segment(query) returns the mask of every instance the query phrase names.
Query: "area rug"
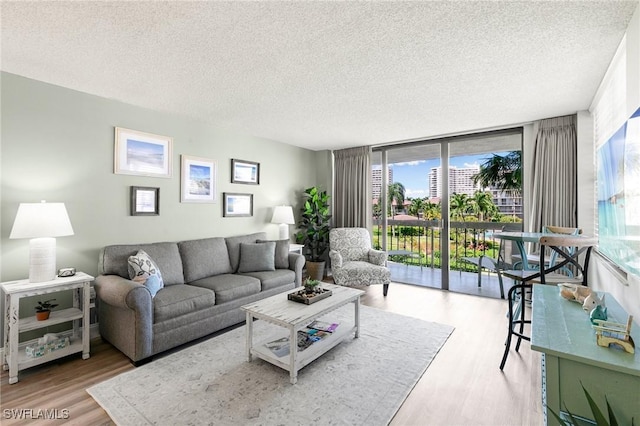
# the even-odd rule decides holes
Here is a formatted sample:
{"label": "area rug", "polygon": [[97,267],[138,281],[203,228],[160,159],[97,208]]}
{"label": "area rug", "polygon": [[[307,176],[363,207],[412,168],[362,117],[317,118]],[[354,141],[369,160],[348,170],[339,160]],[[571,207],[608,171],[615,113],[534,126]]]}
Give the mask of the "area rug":
{"label": "area rug", "polygon": [[[98,402],[118,425],[354,425],[387,425],[453,331],[453,327],[361,306],[361,337],[347,339],[300,371],[296,385],[290,384],[288,372],[259,359],[247,363],[245,351],[245,326],[240,327],[149,363],[87,389],[88,393]],[[277,337],[284,329],[256,320],[254,342]],[[353,320],[353,305],[349,304],[333,312],[322,320],[336,322]]]}

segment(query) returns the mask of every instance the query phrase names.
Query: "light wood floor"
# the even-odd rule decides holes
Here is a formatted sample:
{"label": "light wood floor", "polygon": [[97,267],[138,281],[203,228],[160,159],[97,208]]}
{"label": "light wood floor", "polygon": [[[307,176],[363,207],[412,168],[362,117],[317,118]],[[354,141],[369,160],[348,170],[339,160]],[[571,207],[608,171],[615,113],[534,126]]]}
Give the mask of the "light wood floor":
{"label": "light wood floor", "polygon": [[[455,330],[411,393],[392,421],[391,425],[542,425],[541,402],[540,355],[530,350],[528,341],[523,343],[518,354],[512,350],[503,373],[498,368],[502,353],[506,330],[506,301],[467,295],[408,285],[391,284],[387,298],[382,297],[382,287],[367,288],[362,301],[365,305],[414,317],[453,325]],[[85,391],[87,387],[134,368],[125,356],[108,344],[97,339],[92,342],[91,359],[82,361],[80,354],[20,372],[18,384],[8,385],[8,373],[3,371],[0,377],[0,421],[2,425],[25,424],[60,424],[65,421],[16,421],[7,417],[8,409],[58,409],[59,414],[64,414],[63,410],[68,410],[68,424],[87,425],[113,424],[108,416]]]}

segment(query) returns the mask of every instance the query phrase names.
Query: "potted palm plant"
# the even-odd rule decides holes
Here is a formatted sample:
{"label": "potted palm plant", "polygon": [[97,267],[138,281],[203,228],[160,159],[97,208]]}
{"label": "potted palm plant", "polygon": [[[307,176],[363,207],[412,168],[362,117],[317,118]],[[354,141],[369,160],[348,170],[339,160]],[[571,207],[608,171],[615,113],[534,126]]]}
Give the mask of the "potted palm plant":
{"label": "potted palm plant", "polygon": [[36,302],[39,304],[35,307],[36,313],[36,319],[39,321],[43,321],[48,319],[52,309],[59,305],[51,303],[57,299],[49,299],[51,300],[40,301]]}
{"label": "potted palm plant", "polygon": [[322,280],[325,268],[325,260],[324,256],[329,246],[329,239],[330,221],[331,217],[329,203],[329,196],[326,191],[322,191],[316,186],[305,189],[303,195],[304,199],[301,211],[301,220],[299,224],[300,230],[295,236],[297,244],[304,244],[304,252],[306,260],[307,275],[312,279],[317,280]]}

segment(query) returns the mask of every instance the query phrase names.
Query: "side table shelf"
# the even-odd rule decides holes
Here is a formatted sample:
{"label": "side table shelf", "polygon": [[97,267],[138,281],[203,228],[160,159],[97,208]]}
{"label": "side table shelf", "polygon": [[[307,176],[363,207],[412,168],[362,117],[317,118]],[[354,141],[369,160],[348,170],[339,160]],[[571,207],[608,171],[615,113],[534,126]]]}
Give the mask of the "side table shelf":
{"label": "side table shelf", "polygon": [[46,327],[83,318],[83,311],[78,308],[70,308],[62,310],[55,310],[51,312],[49,319],[42,321],[38,321],[34,316],[20,319],[18,328],[20,333]]}
{"label": "side table shelf", "polygon": [[[18,383],[18,371],[31,367],[81,351],[83,359],[89,359],[90,353],[89,330],[90,326],[89,315],[90,309],[94,304],[90,302],[91,294],[90,282],[94,280],[92,276],[80,272],[71,277],[57,278],[50,281],[35,283],[23,280],[0,283],[5,299],[4,345],[3,368],[9,371],[9,384]],[[73,291],[73,307],[59,310],[52,311],[49,319],[42,321],[37,321],[34,314],[28,317],[20,318],[20,299],[26,297],[60,292],[69,290]],[[69,337],[69,345],[35,357],[29,357],[26,353],[26,347],[37,343],[37,339],[31,341],[19,343],[20,333],[41,329],[66,322],[73,322],[73,328],[67,332],[59,333],[62,337]]]}

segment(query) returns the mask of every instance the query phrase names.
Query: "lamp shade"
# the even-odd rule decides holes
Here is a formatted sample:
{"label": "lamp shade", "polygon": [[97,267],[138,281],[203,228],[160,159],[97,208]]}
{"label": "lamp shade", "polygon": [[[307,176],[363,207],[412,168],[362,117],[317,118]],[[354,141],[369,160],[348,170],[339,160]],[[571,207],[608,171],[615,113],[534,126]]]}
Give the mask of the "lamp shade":
{"label": "lamp shade", "polygon": [[271,221],[272,223],[283,224],[293,224],[295,223],[292,206],[277,206],[274,208],[273,215]]}
{"label": "lamp shade", "polygon": [[74,233],[64,203],[50,203],[43,202],[39,203],[20,203],[10,236],[11,239],[28,238],[55,237],[73,235]]}

